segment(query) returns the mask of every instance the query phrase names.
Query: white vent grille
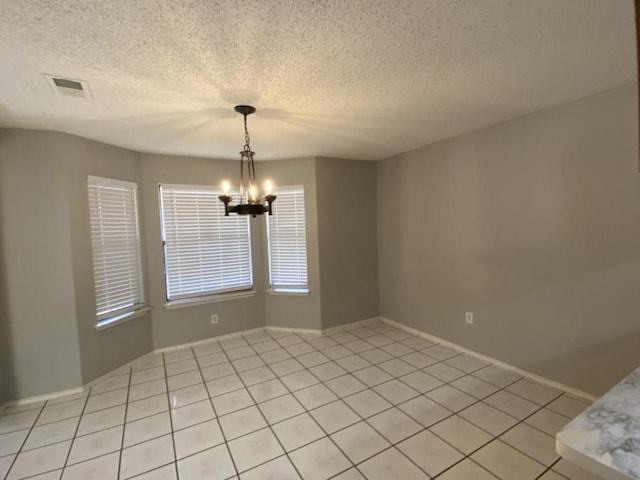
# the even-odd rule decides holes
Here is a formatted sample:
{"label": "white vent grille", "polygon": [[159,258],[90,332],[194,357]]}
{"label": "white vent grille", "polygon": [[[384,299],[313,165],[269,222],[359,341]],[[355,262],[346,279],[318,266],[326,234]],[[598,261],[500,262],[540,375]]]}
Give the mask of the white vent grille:
{"label": "white vent grille", "polygon": [[43,74],[52,91],[56,95],[69,96],[79,98],[91,99],[92,97],[88,82],[78,79],[47,74]]}

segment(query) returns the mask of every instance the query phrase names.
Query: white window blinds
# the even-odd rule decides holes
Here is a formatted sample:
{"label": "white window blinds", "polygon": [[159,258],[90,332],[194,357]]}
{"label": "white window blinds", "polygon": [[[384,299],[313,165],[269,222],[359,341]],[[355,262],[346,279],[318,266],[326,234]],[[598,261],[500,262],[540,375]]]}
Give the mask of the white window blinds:
{"label": "white window blinds", "polygon": [[162,229],[164,248],[167,301],[248,289],[252,287],[252,274],[249,220],[246,216],[224,216],[224,206],[218,197],[222,192],[203,186],[160,185]]}
{"label": "white window blinds", "polygon": [[302,186],[279,188],[277,194],[277,199],[273,205],[273,216],[267,216],[268,243],[270,283],[272,289],[283,291],[303,291],[308,289],[307,259],[304,190]]}
{"label": "white window blinds", "polygon": [[134,310],[142,306],[144,302],[137,207],[137,185],[134,183],[104,178],[89,176],[88,181],[89,206],[97,316],[98,321],[117,316]]}

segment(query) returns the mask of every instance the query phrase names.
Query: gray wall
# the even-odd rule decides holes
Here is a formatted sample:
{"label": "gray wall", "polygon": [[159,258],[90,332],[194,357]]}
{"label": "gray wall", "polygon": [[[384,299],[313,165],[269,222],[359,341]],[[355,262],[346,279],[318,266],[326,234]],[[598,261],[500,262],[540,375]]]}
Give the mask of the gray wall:
{"label": "gray wall", "polygon": [[[640,364],[640,294],[640,176],[638,172],[638,138],[636,85],[628,85],[388,159],[378,164],[378,227],[381,311],[382,315],[534,372],[596,394],[602,393]],[[463,316],[467,310],[475,313],[475,324],[467,327]]]}
{"label": "gray wall", "polygon": [[2,384],[4,400],[22,398],[78,387],[151,350],[151,325],[149,315],[99,332],[95,330],[95,302],[86,182],[88,174],[140,182],[140,161],[137,153],[61,133],[5,129],[0,131],[0,226],[3,232],[1,246],[4,265],[0,293],[4,308],[0,308],[0,365],[4,364]]}
{"label": "gray wall", "polygon": [[[321,314],[321,293],[318,236],[318,228],[315,159],[310,158],[262,162],[257,165],[259,178],[264,179],[271,178],[275,183],[275,191],[276,195],[278,186],[292,186],[303,185],[305,193],[305,210],[307,249],[308,278],[310,294],[306,295],[276,294],[267,294],[265,300],[266,325],[273,326],[315,329],[322,329]],[[269,285],[267,261],[267,241],[262,243],[265,269],[263,280],[265,287]],[[261,223],[264,239],[266,230],[264,219]]]}
{"label": "gray wall", "polygon": [[[15,383],[16,381],[12,366],[13,348],[11,342],[6,305],[6,271],[4,259],[4,228],[0,220],[0,405],[11,398],[10,394],[15,391]],[[0,191],[0,212],[2,212],[2,195]],[[2,173],[2,169],[0,166],[0,178]],[[0,181],[0,189],[2,185],[1,178]],[[2,142],[2,137],[0,137],[0,142]]]}
{"label": "gray wall", "polygon": [[[238,174],[238,162],[143,154],[60,133],[25,130],[2,129],[0,133],[0,261],[4,263],[0,282],[0,401],[31,396],[80,386],[151,350],[262,326],[266,324],[304,328],[321,328],[317,214],[314,158],[263,163],[258,166],[261,178],[273,177],[282,185],[304,185],[306,194],[310,282],[311,294],[307,296],[264,296],[268,280],[264,218],[252,219],[255,297],[169,310],[165,309],[165,292],[159,214],[158,183],[217,185],[224,178],[235,180]],[[95,331],[95,302],[86,182],[88,174],[132,181],[139,184],[142,248],[147,299],[152,313],[102,331]],[[219,314],[219,325],[211,326],[209,316]]]}
{"label": "gray wall", "polygon": [[7,323],[4,329],[11,344],[9,363],[9,390],[6,395],[9,399],[20,398],[81,386],[80,351],[76,321],[69,214],[62,154],[62,134],[21,130],[0,130],[0,221],[3,230],[2,255],[4,262],[4,295]]}
{"label": "gray wall", "polygon": [[322,302],[322,328],[329,328],[351,322],[379,316],[378,293],[378,266],[375,198],[376,200],[376,163],[332,158],[316,158],[316,172],[318,207],[318,231]]}
{"label": "gray wall", "polygon": [[[75,304],[81,360],[82,380],[85,384],[152,350],[152,336],[150,314],[100,331],[95,330],[96,313],[87,187],[87,176],[91,175],[135,182],[138,186],[139,213],[143,267],[143,273],[146,262],[145,245],[145,234],[142,216],[143,209],[139,153],[70,135],[63,135],[62,142],[70,225],[73,275],[75,288]],[[144,275],[144,284],[148,286],[148,278]]]}
{"label": "gray wall", "polygon": [[[254,285],[257,293],[254,297],[186,307],[172,310],[165,309],[166,297],[164,278],[164,266],[161,237],[158,188],[159,184],[219,185],[224,178],[236,182],[239,175],[238,162],[197,158],[149,154],[142,154],[142,202],[144,206],[144,219],[146,230],[150,300],[152,311],[153,348],[160,348],[205,339],[210,337],[265,326],[263,281],[262,232],[260,225],[261,218],[251,219],[252,250],[254,261]],[[213,326],[210,320],[212,314],[219,314],[219,323]]]}

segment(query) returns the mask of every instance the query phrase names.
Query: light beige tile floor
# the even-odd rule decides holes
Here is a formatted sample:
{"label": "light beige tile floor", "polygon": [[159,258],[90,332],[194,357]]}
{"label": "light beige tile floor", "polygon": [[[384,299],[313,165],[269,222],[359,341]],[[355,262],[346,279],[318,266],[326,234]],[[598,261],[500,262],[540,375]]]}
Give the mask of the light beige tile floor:
{"label": "light beige tile floor", "polygon": [[366,326],[349,326],[327,335],[299,334],[271,331],[232,338],[162,354],[150,354],[119,370],[86,393],[44,402],[5,409],[0,416],[0,478],[11,480],[26,478],[43,480],[138,479],[230,479],[253,480],[322,479],[351,480],[366,479],[515,480],[587,480],[596,478],[557,456],[553,435],[588,403],[446,346],[437,345],[380,321]]}

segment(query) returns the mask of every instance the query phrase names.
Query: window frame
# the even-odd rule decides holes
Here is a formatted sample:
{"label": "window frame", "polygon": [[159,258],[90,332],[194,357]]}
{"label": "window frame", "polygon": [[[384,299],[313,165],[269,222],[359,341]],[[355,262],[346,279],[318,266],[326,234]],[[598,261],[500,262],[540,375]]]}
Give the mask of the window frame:
{"label": "window frame", "polygon": [[[101,329],[111,325],[117,323],[140,316],[150,309],[146,306],[146,299],[140,228],[140,218],[138,192],[138,183],[130,181],[92,175],[88,175],[86,184],[89,215],[89,229],[92,257],[91,265],[93,280],[95,307],[96,328]],[[98,312],[98,294],[96,272],[96,250],[94,244],[94,221],[100,222],[101,218],[94,218],[93,214],[94,210],[92,206],[94,195],[92,191],[93,186],[117,188],[124,190],[130,190],[133,195],[133,201],[135,232],[135,251],[136,255],[135,274],[138,279],[139,291],[134,293],[133,297],[137,297],[135,302],[119,308]]]}
{"label": "window frame", "polygon": [[[220,208],[220,215],[224,217],[224,207],[217,197],[224,193],[216,186],[205,185],[158,183],[160,228],[163,262],[163,271],[165,295],[165,308],[170,309],[196,305],[251,296],[255,295],[254,286],[253,255],[251,226],[247,215],[247,243],[249,263],[249,278],[250,282],[247,286],[233,287],[216,290],[211,290],[174,295],[170,297],[169,274],[167,250],[165,210],[163,195],[163,187],[167,188],[187,190],[203,190],[212,192],[215,199],[215,206]],[[230,196],[239,196],[239,192],[231,191]]]}
{"label": "window frame", "polygon": [[274,202],[274,213],[272,218],[265,214],[266,236],[267,260],[269,287],[268,293],[278,295],[306,295],[310,293],[309,286],[309,254],[307,230],[307,212],[306,197],[304,185],[292,185],[288,186],[279,187],[277,193],[281,201],[283,193],[301,191],[302,195],[304,220],[303,224],[304,228],[305,264],[306,270],[306,283],[303,285],[279,285],[274,283],[272,266],[273,262],[271,249],[272,241],[271,229],[269,220],[274,217],[277,219],[279,214],[277,209],[278,199]]}

